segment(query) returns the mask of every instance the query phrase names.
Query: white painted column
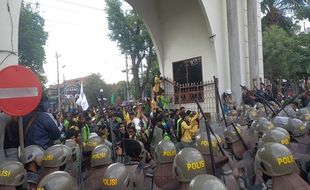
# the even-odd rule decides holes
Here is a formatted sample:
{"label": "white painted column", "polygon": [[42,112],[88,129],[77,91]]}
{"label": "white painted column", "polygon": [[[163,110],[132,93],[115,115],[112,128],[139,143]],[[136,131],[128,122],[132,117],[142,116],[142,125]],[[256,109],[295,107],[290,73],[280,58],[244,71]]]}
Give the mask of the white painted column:
{"label": "white painted column", "polygon": [[259,57],[258,52],[259,54],[258,43],[258,30],[257,1],[255,0],[247,0],[247,6],[248,14],[247,12],[248,24],[248,34],[249,60],[250,80],[250,87],[253,88],[253,85],[252,80],[255,79],[259,79]]}
{"label": "white painted column", "polygon": [[239,34],[238,13],[238,0],[226,0],[227,11],[228,33],[229,53],[230,71],[231,83],[231,87],[233,94],[233,99],[239,104],[241,101],[241,90],[240,88],[241,80],[240,53]]}
{"label": "white painted column", "polygon": [[14,65],[18,64],[18,37],[19,19],[21,3],[21,0],[1,0],[0,3],[0,70],[9,65]]}

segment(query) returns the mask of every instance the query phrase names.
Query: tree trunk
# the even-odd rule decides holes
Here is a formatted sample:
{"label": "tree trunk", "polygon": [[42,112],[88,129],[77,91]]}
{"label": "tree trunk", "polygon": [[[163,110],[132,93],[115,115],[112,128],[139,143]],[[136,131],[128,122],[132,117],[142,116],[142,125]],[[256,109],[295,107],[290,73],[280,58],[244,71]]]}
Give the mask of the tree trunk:
{"label": "tree trunk", "polygon": [[138,99],[142,97],[142,88],[140,86],[139,70],[139,64],[137,63],[132,63],[132,71],[134,84],[135,88],[135,92],[136,92],[134,95],[136,99]]}

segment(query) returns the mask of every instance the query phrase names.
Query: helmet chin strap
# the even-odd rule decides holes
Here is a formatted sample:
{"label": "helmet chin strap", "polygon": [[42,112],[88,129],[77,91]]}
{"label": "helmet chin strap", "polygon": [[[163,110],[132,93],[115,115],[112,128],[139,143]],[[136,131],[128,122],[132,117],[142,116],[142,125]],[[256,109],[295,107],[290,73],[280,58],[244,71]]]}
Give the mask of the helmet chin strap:
{"label": "helmet chin strap", "polygon": [[38,173],[28,172],[27,172],[26,176],[27,174],[27,182],[30,183],[38,184],[39,182],[39,174]]}
{"label": "helmet chin strap", "polygon": [[264,174],[262,174],[263,176],[262,177],[263,181],[263,185],[264,185],[266,190],[272,190],[272,178]]}

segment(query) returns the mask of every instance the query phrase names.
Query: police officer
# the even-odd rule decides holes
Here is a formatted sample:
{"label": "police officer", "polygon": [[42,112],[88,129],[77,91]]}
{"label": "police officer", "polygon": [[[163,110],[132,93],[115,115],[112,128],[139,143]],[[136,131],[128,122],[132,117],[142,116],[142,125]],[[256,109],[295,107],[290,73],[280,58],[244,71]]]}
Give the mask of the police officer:
{"label": "police officer", "polygon": [[288,120],[290,119],[289,117],[281,116],[278,116],[274,117],[271,121],[274,125],[276,127],[281,127],[287,129],[288,124]]}
{"label": "police officer", "polygon": [[[209,144],[208,138],[206,132],[200,132],[196,137],[196,147],[200,152],[203,156],[206,163],[211,163],[210,152],[210,147],[212,148],[215,159],[217,158],[219,150],[217,140],[215,136],[211,135],[211,147]],[[210,174],[212,173],[212,167],[211,165],[207,165],[206,167],[207,169],[207,173]]]}
{"label": "police officer", "polygon": [[157,167],[155,173],[155,184],[160,188],[163,190],[169,190],[178,189],[180,185],[180,183],[176,180],[172,178],[172,165],[174,158],[176,154],[177,153],[176,148],[173,142],[169,140],[163,139],[162,142],[161,140],[155,150],[155,160],[157,164]]}
{"label": "police officer", "polygon": [[257,113],[255,108],[247,106],[245,106],[243,112],[244,114],[244,118],[249,122],[247,123],[252,123],[255,119],[256,117],[257,119]]}
{"label": "police officer", "polygon": [[91,153],[94,148],[99,145],[102,144],[102,140],[101,137],[97,136],[98,135],[93,135],[92,137],[91,135],[87,142],[84,146],[84,150],[82,151],[86,152],[90,152]]}
{"label": "police officer", "polygon": [[111,152],[110,148],[106,145],[103,144],[96,146],[94,150],[92,151],[90,163],[91,163],[91,167],[90,169],[85,176],[85,180],[83,184],[84,188],[84,189],[95,190],[101,190],[102,188],[102,182],[103,174],[104,174],[107,167],[112,163]]}
{"label": "police officer", "polygon": [[228,112],[226,116],[227,125],[228,123],[230,126],[231,123],[235,123],[237,119],[238,115],[237,111],[236,110],[232,110]]}
{"label": "police officer", "polygon": [[[243,157],[243,155],[247,149],[249,145],[248,145],[247,141],[243,135],[243,133],[240,125],[236,125],[237,133],[235,129],[232,125],[229,125],[224,131],[224,139],[228,147],[227,148],[232,151],[233,156],[238,160],[241,160]],[[240,135],[242,139],[241,140],[239,136]],[[243,143],[244,141],[245,145]],[[239,135],[238,134],[239,132]]]}
{"label": "police officer", "polygon": [[83,149],[82,166],[82,171],[86,171],[87,172],[90,168],[90,164],[91,154],[94,148],[99,145],[103,143],[102,138],[97,135],[92,135],[85,144]]}
{"label": "police officer", "polygon": [[125,165],[121,163],[115,163],[113,164],[112,164],[105,170],[104,175],[102,179],[102,185],[104,190],[129,190],[133,189],[131,187],[132,183],[131,183],[128,171]]}
{"label": "police officer", "polygon": [[66,169],[65,168],[65,166],[68,161],[68,160],[72,154],[70,149],[66,148],[65,146],[61,144],[57,144],[50,147],[45,151],[43,156],[42,161],[43,170],[41,174],[40,175],[40,179],[52,172],[60,170],[60,168]]}
{"label": "police officer", "polygon": [[132,182],[132,190],[145,190],[152,189],[154,190],[159,189],[158,188],[154,182],[154,175],[156,168],[156,164],[152,158],[149,152],[146,151],[142,142],[140,141],[133,140],[127,139],[125,142],[125,153],[129,158],[130,156],[130,161],[126,163],[126,167],[129,173],[131,184]]}
{"label": "police officer", "polygon": [[260,146],[261,146],[266,143],[271,142],[279,143],[285,146],[288,146],[290,143],[290,137],[288,133],[289,132],[285,132],[284,133],[285,129],[279,128],[275,128],[268,131],[266,132],[261,139]]}
{"label": "police officer", "polygon": [[203,175],[199,175],[192,179],[189,185],[189,186],[188,190],[223,190],[227,190],[226,186],[223,183],[223,182],[214,176],[205,174],[201,174]]}
{"label": "police officer", "polygon": [[44,156],[44,150],[40,147],[36,145],[32,145],[25,147],[25,168],[27,171],[27,177],[28,189],[32,189],[30,190],[36,189],[36,187],[39,181],[39,170],[41,169],[43,154]]}
{"label": "police officer", "polygon": [[[272,128],[270,131],[268,127],[261,126],[263,127],[258,127],[257,131],[262,133],[263,134],[262,138],[259,139],[258,147],[256,147],[247,151],[244,155],[244,161],[243,159],[244,165],[244,177],[246,184],[246,185],[249,189],[254,188],[262,188],[260,185],[262,184],[255,184],[255,180],[254,179],[256,175],[255,172],[256,172],[253,164],[257,150],[257,148],[260,148],[264,146],[264,144],[272,142],[282,144],[289,148],[290,141],[289,134],[284,128],[278,127]],[[264,122],[265,124],[269,122]]]}
{"label": "police officer", "polygon": [[265,134],[265,132],[270,130],[275,127],[272,122],[268,121],[266,118],[262,117],[261,117],[258,119],[253,121],[252,125],[251,126],[250,131],[249,133],[254,141],[254,143],[258,143],[259,139]]}
{"label": "police officer", "polygon": [[206,174],[206,164],[202,155],[197,149],[189,147],[183,149],[175,156],[173,164],[173,177],[175,177],[181,184],[181,190],[183,190],[187,189],[189,184],[192,179],[198,175],[202,174]]}
{"label": "police officer", "polygon": [[301,120],[294,118],[290,118],[288,122],[287,130],[291,135],[292,139],[296,142],[309,146],[310,146],[310,139],[309,135],[308,135],[306,130],[307,130],[305,125]]}
{"label": "police officer", "polygon": [[40,182],[37,188],[37,190],[76,190],[78,189],[76,181],[66,172],[62,171],[55,171],[57,172],[53,172],[45,176]]}
{"label": "police officer", "polygon": [[13,190],[17,189],[15,187],[22,185],[26,177],[26,171],[22,163],[15,161],[5,161],[0,164],[0,189],[3,190]]}
{"label": "police officer", "polygon": [[275,190],[283,190],[306,189],[310,189],[309,185],[301,178],[298,175],[299,171],[296,164],[293,156],[290,150],[285,146],[279,143],[266,143],[258,150],[255,159],[254,165],[258,176],[260,171],[262,172],[262,180],[264,184],[268,187],[270,187]]}
{"label": "police officer", "polygon": [[70,162],[67,162],[65,171],[67,172],[73,177],[77,180],[78,178],[78,174],[80,159],[80,150],[79,146],[76,142],[76,141],[72,139],[68,139],[65,141],[65,145],[70,148],[72,153],[71,158],[69,161]]}
{"label": "police officer", "polygon": [[266,114],[265,106],[261,103],[257,102],[259,103],[256,103],[254,107],[256,108],[257,112],[257,116],[260,117],[267,117],[269,113],[267,109],[267,113]]}
{"label": "police officer", "polygon": [[212,167],[211,162],[210,149],[214,150],[213,151],[216,170],[216,173],[220,174],[222,179],[224,180],[227,186],[229,185],[231,190],[232,189],[239,189],[239,186],[233,174],[233,169],[235,172],[237,176],[238,172],[238,169],[233,166],[235,165],[232,161],[226,154],[221,156],[219,153],[219,147],[218,142],[216,136],[211,135],[211,146],[210,146],[206,132],[201,132],[203,133],[198,134],[196,138],[196,145],[197,149],[201,152],[205,160],[205,163],[208,163],[206,167],[207,168],[207,172],[208,174],[212,174]]}
{"label": "police officer", "polygon": [[287,126],[287,130],[289,131],[292,141],[289,147],[292,152],[301,171],[300,174],[303,178],[309,182],[310,182],[310,153],[310,138],[306,131],[306,128],[304,124],[301,120],[297,119],[289,119],[289,125]]}

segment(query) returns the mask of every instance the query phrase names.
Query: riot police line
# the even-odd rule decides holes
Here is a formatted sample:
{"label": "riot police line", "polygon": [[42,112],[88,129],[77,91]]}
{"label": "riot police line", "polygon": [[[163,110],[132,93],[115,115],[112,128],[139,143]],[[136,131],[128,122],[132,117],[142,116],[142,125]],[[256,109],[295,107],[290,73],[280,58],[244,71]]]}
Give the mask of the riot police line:
{"label": "riot police line", "polygon": [[243,106],[241,113],[232,110],[222,116],[224,122],[217,124],[210,124],[200,108],[201,115],[199,132],[195,136],[193,143],[188,146],[179,146],[179,142],[172,141],[168,136],[164,136],[156,147],[154,153],[150,150],[157,123],[157,111],[148,119],[147,126],[150,131],[146,143],[123,136],[120,141],[116,142],[113,130],[109,123],[109,118],[105,114],[103,106],[99,102],[101,121],[106,125],[110,135],[111,144],[96,133],[91,133],[86,141],[82,140],[81,145],[69,138],[63,142],[49,147],[45,150],[36,144],[25,147],[26,159],[24,165],[17,161],[6,161],[0,164],[0,189],[35,189],[42,190],[83,189],[115,189],[128,190],[135,189],[139,190],[160,189],[199,189],[276,189],[286,190],[293,189],[309,189],[310,175],[310,140],[309,135],[310,107],[305,107],[292,115],[281,111],[285,110],[285,106],[276,111],[265,101],[263,105],[258,103],[255,107]]}

